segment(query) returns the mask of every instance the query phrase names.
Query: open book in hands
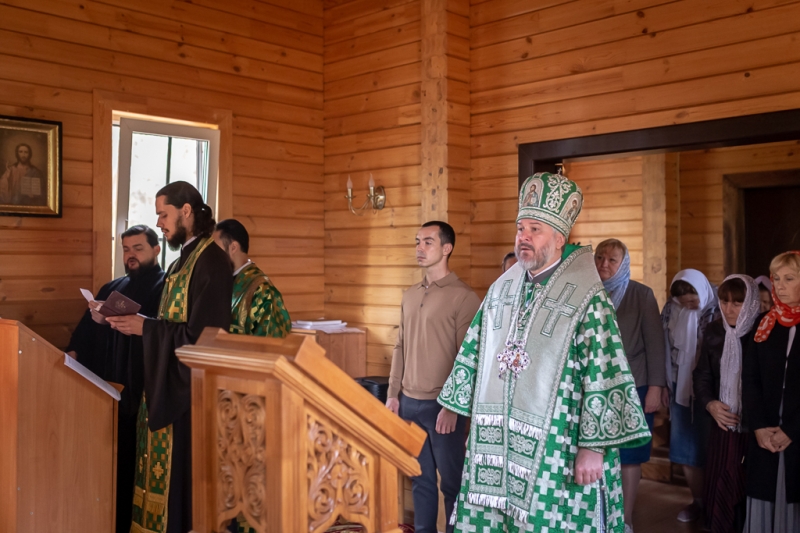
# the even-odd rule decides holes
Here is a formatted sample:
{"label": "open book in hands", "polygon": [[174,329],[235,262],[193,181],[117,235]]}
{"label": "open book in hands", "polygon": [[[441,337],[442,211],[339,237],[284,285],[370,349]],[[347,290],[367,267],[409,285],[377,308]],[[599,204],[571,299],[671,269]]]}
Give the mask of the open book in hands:
{"label": "open book in hands", "polygon": [[107,299],[103,302],[95,302],[92,293],[85,289],[81,289],[81,292],[89,303],[92,309],[104,317],[121,316],[133,315],[139,312],[141,305],[123,295],[117,291],[113,291]]}

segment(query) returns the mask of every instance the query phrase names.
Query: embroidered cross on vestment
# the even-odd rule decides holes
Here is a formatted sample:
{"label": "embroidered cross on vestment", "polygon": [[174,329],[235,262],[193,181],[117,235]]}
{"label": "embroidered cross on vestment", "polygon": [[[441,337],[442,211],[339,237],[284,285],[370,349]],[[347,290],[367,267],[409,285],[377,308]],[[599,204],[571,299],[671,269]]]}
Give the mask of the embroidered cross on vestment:
{"label": "embroidered cross on vestment", "polygon": [[542,304],[542,308],[549,311],[548,316],[542,329],[541,334],[548,337],[551,336],[559,319],[563,316],[570,318],[575,314],[578,308],[567,303],[577,287],[567,282],[557,300],[548,297]]}
{"label": "embroidered cross on vestment", "polygon": [[490,299],[488,303],[488,310],[498,309],[496,310],[493,328],[496,330],[502,328],[502,321],[505,307],[513,305],[514,301],[514,296],[509,294],[512,286],[512,280],[505,280],[502,286],[499,296]]}

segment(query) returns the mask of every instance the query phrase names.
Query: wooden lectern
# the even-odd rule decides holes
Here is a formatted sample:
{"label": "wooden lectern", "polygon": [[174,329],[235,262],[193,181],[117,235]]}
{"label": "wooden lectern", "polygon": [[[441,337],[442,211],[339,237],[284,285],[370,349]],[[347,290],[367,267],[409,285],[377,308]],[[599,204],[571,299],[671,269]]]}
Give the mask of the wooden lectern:
{"label": "wooden lectern", "polygon": [[117,402],[108,394],[64,364],[65,354],[16,321],[0,319],[0,531],[7,533],[71,532],[88,531],[110,533],[114,530]]}
{"label": "wooden lectern", "polygon": [[416,458],[427,436],[422,429],[397,417],[326,357],[323,350],[310,336],[293,334],[281,339],[234,335],[209,327],[194,346],[183,347],[176,352],[180,360],[192,369],[193,531],[200,533],[224,531],[229,521],[241,514],[258,533],[322,533],[339,518],[364,525],[368,533],[398,532],[398,470],[410,476],[421,474]]}

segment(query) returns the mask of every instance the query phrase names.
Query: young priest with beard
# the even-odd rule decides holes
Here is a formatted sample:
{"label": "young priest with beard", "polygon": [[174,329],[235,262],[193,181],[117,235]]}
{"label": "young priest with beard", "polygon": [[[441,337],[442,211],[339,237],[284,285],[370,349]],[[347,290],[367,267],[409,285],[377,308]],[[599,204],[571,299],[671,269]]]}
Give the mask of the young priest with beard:
{"label": "young priest with beard", "polygon": [[[75,330],[67,348],[67,353],[105,380],[124,385],[119,404],[118,425],[117,482],[117,533],[126,533],[130,531],[136,452],[136,420],[143,388],[142,338],[123,335],[111,329],[103,316],[96,312],[91,304]],[[140,312],[146,316],[156,317],[165,275],[157,260],[160,250],[158,238],[154,230],[144,225],[137,225],[126,230],[121,236],[126,275],[116,279],[103,286],[97,294],[95,300],[99,304],[108,298],[114,290],[142,305]]]}
{"label": "young priest with beard", "polygon": [[191,393],[190,370],[180,362],[175,354],[177,348],[194,343],[206,327],[229,329],[233,275],[230,261],[224,251],[216,245],[211,237],[215,225],[210,207],[204,203],[201,194],[188,183],[179,181],[167,185],[155,194],[158,225],[172,250],[181,247],[181,255],[169,268],[156,319],[138,315],[108,318],[112,327],[125,335],[142,336],[144,351],[144,392],[139,410],[137,432],[137,455],[131,533],[184,533],[191,530]]}

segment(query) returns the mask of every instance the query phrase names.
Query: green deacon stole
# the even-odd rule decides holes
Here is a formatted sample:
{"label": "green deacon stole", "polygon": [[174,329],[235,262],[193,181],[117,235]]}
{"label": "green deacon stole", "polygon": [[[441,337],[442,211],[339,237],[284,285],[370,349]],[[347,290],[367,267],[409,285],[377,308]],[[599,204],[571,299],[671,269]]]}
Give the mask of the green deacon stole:
{"label": "green deacon stole", "polygon": [[[528,291],[527,273],[517,264],[501,276],[492,286],[486,296],[480,344],[485,363],[478,368],[472,423],[478,430],[470,432],[472,459],[469,464],[470,491],[467,496],[469,503],[503,509],[525,523],[530,507],[540,466],[545,454],[543,443],[551,430],[559,384],[578,324],[584,315],[589,302],[603,287],[596,270],[590,247],[576,249],[563,260],[543,287],[537,285],[532,293]],[[509,350],[513,353],[516,346],[521,357],[505,366],[500,355]]]}
{"label": "green deacon stole", "polygon": [[[172,454],[172,424],[154,432],[148,429],[148,413],[144,394],[138,414],[137,429],[137,457],[131,533],[166,533],[168,518],[168,503]],[[163,290],[159,309],[158,318],[164,320],[183,323],[187,322],[188,311],[187,306],[189,285],[196,262],[204,250],[214,243],[212,238],[201,239],[182,267],[178,268],[179,258],[170,266]]]}

